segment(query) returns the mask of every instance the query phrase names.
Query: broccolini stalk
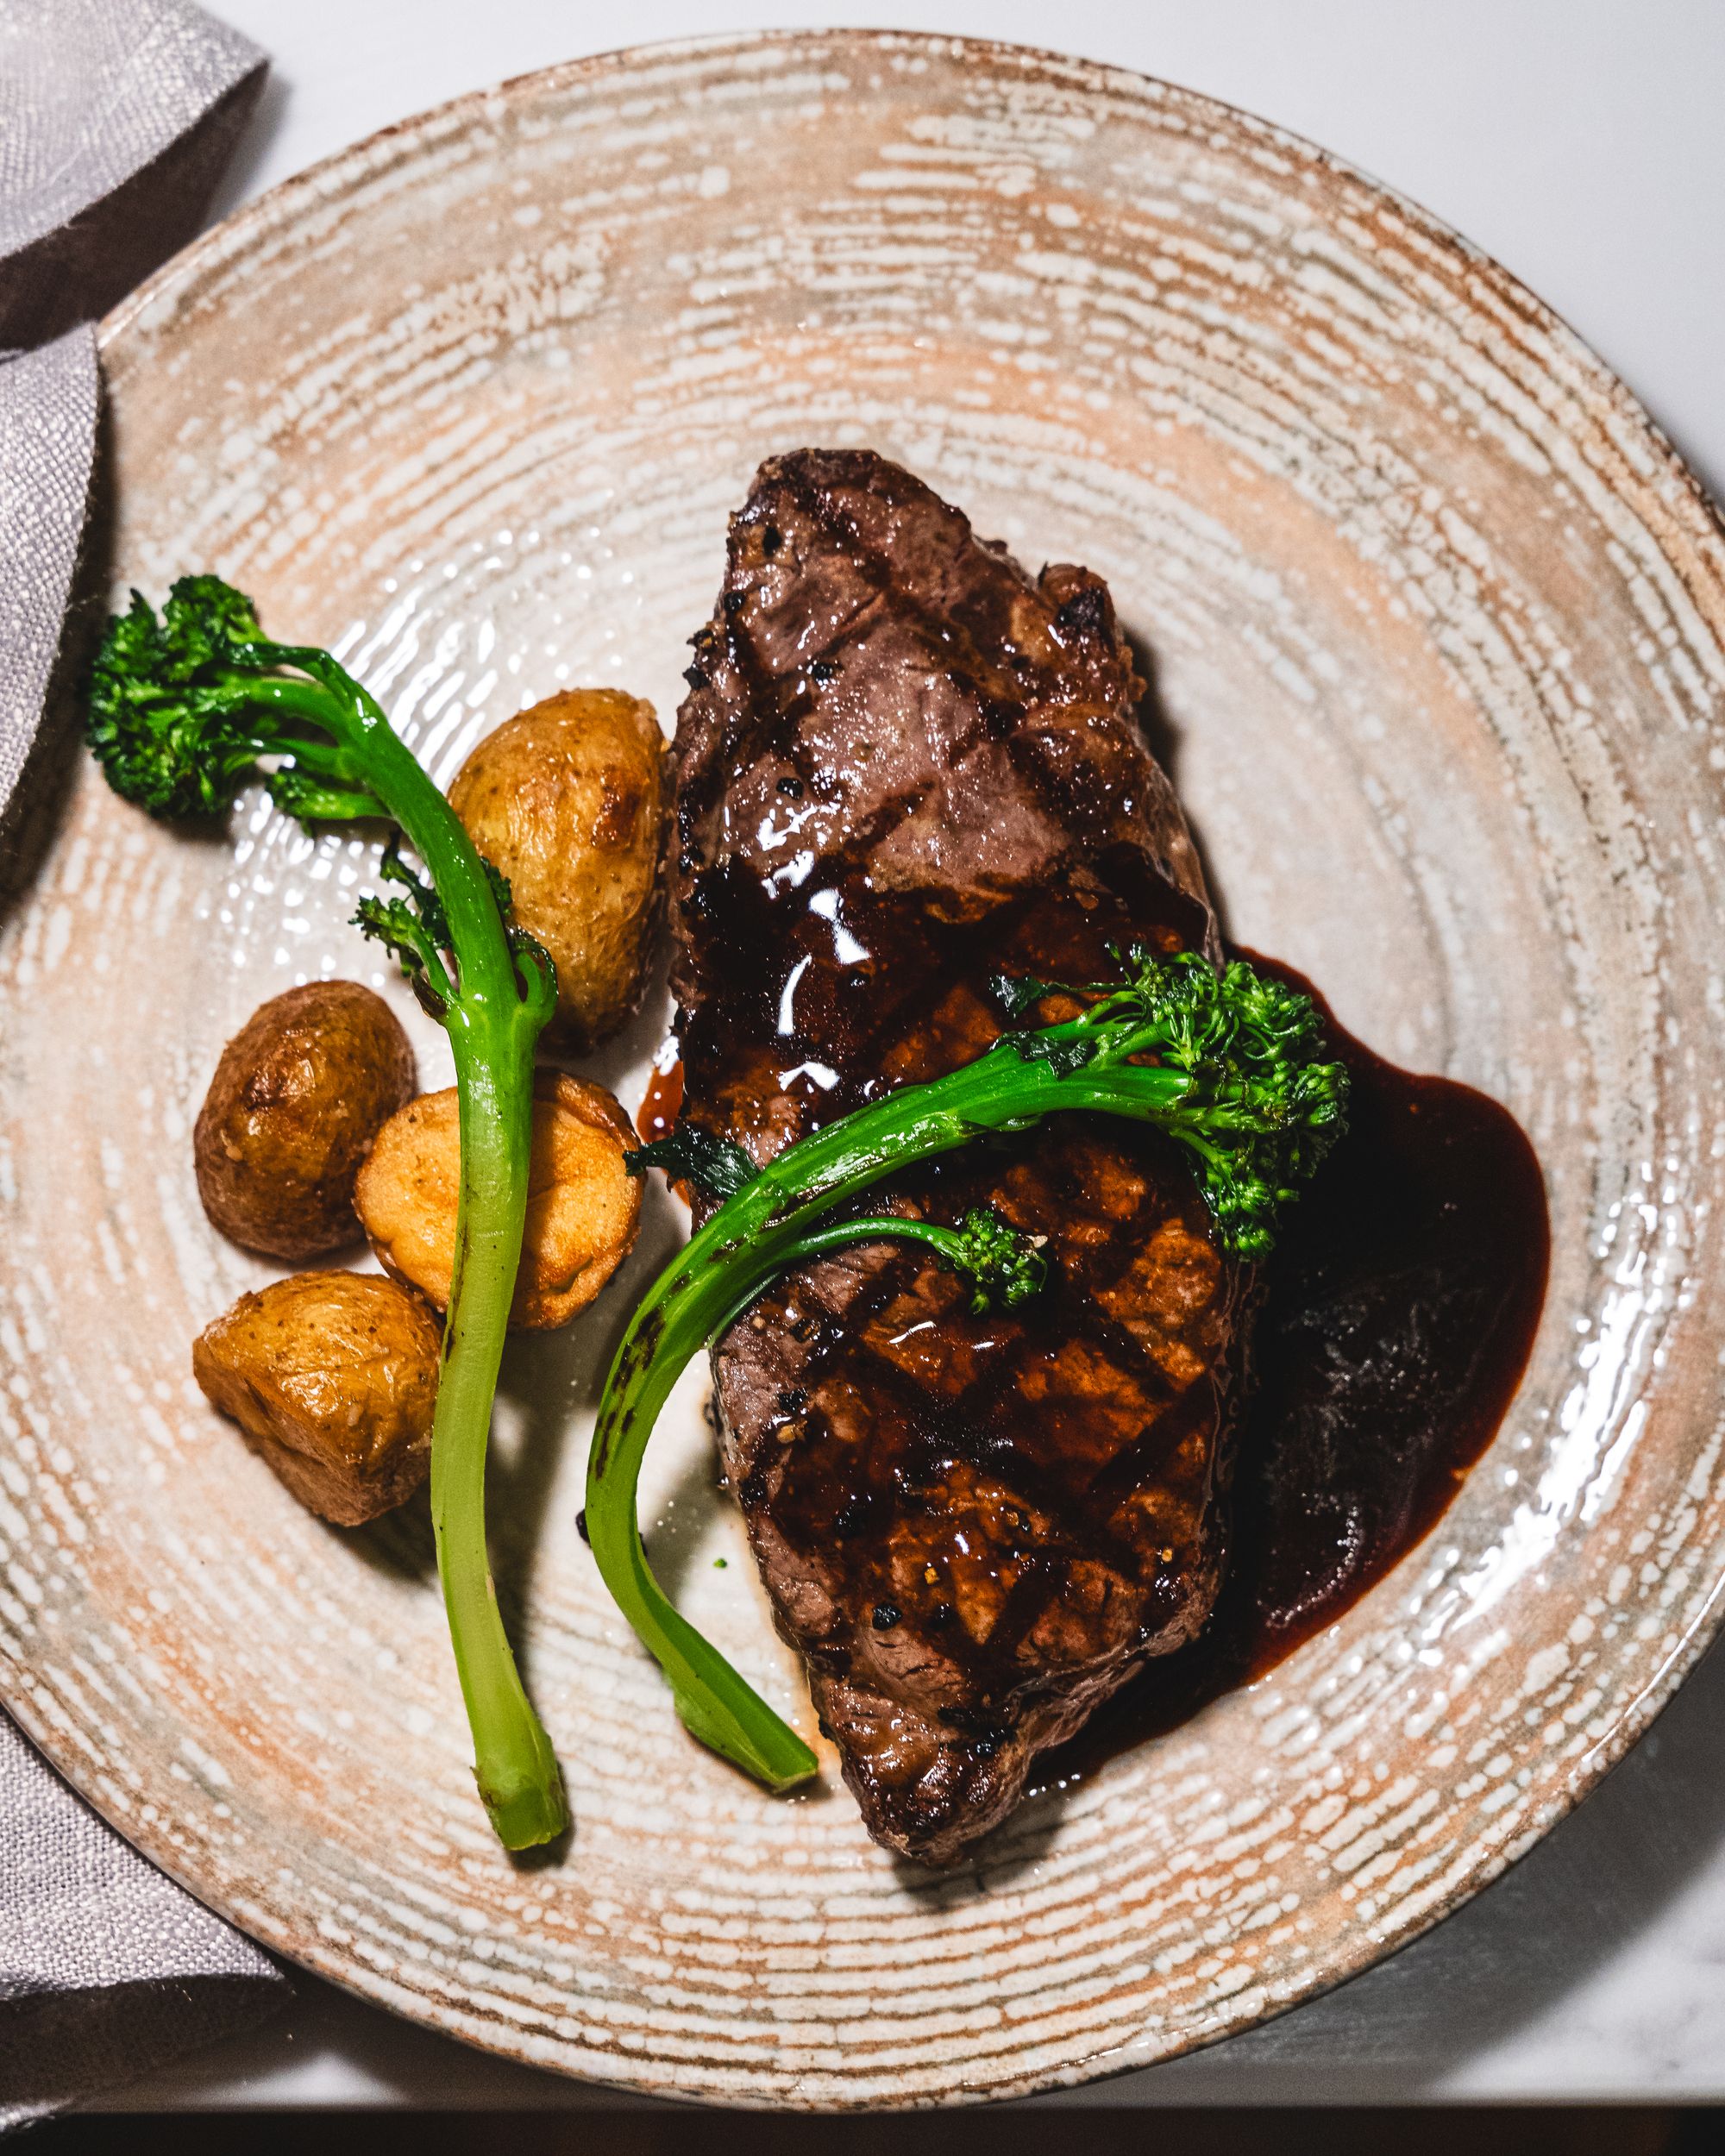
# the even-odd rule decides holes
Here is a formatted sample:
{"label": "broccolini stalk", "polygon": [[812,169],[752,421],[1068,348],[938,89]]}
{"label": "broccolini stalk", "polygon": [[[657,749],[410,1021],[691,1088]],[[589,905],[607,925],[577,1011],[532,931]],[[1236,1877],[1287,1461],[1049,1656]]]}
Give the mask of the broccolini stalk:
{"label": "broccolini stalk", "polygon": [[496,1603],[485,1541],[484,1480],[492,1407],[519,1257],[528,1190],[534,1045],[555,1003],[551,961],[529,937],[507,928],[508,887],[478,854],[447,801],[371,696],[325,651],[266,640],[249,600],[216,578],[177,582],[160,620],[141,596],[110,624],[91,679],[89,740],[116,792],[160,817],[222,814],[243,785],[260,777],[279,806],[305,822],[381,817],[397,824],[430,871],[429,886],[400,863],[392,840],[381,871],[405,896],[362,901],[355,924],[393,950],[450,1038],[457,1075],[461,1175],[454,1269],[433,1432],[431,1495],[439,1566],[456,1664],[472,1730],[479,1789],[499,1839],[512,1850],[550,1840],[567,1823],[561,1782],[549,1739],[524,1691]]}
{"label": "broccolini stalk", "polygon": [[[794,1787],[817,1770],[813,1753],[669,1602],[648,1567],[637,1525],[636,1490],[646,1441],[660,1409],[687,1363],[784,1271],[856,1243],[896,1238],[922,1242],[969,1282],[973,1309],[984,1310],[996,1299],[1011,1307],[1038,1290],[1044,1263],[1030,1243],[991,1211],[972,1210],[959,1230],[895,1215],[811,1224],[826,1208],[817,1203],[776,1226],[752,1207],[759,1227],[733,1219],[731,1233],[709,1244],[712,1230],[762,1179],[733,1198],[662,1275],[639,1306],[612,1364],[590,1459],[586,1519],[587,1538],[613,1598],[671,1680],[678,1714],[693,1735],[777,1792]],[[679,1177],[696,1174],[687,1152],[674,1152],[675,1138],[630,1156],[631,1171],[649,1156]],[[700,1250],[693,1267],[681,1261]]]}
{"label": "broccolini stalk", "polygon": [[667,1600],[648,1566],[637,1529],[636,1495],[641,1463],[657,1414],[687,1361],[738,1317],[779,1273],[842,1244],[887,1233],[918,1234],[970,1274],[977,1292],[1014,1302],[1032,1290],[1042,1263],[1000,1219],[975,1213],[944,1247],[926,1224],[892,1219],[820,1222],[892,1172],[992,1134],[1025,1131],[1054,1112],[1101,1112],[1153,1125],[1185,1147],[1224,1247],[1250,1260],[1272,1247],[1276,1219],[1345,1128],[1346,1069],[1321,1060],[1322,1027],[1310,1000],[1239,962],[1219,973],[1193,953],[1164,959],[1139,945],[1117,956],[1125,981],[1076,990],[1000,977],[994,992],[1014,1018],[1052,994],[1086,1001],[1080,1015],[1063,1024],[1006,1034],[984,1056],[938,1080],[888,1094],[789,1147],[758,1171],[729,1143],[687,1125],[630,1157],[636,1173],[651,1163],[698,1182],[724,1202],[648,1291],[624,1336],[606,1382],[590,1456],[586,1510],[587,1537],[610,1592],[670,1680],[678,1713],[693,1734],[775,1789],[787,1789],[815,1771],[810,1750]]}

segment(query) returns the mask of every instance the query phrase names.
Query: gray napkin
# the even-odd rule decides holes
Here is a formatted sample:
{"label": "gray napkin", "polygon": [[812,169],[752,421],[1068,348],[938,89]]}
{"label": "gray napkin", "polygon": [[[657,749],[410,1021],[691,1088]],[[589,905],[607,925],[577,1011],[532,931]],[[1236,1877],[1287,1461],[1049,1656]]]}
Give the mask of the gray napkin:
{"label": "gray napkin", "polygon": [[47,674],[54,656],[84,515],[94,438],[97,373],[89,324],[192,235],[262,84],[265,57],[246,40],[181,0],[0,0],[0,351],[63,343],[0,363],[0,812],[13,793],[37,724]]}
{"label": "gray napkin", "polygon": [[[196,231],[214,185],[261,86],[264,57],[246,41],[180,0],[0,0],[0,812],[4,811],[29,757],[72,586],[93,462],[100,397],[91,322]],[[79,1802],[0,1712],[0,2132],[134,2077],[168,2058],[262,2017],[285,1990],[273,1963],[143,1860]]]}
{"label": "gray napkin", "polygon": [[135,2077],[165,2060],[260,2020],[285,1996],[285,1983],[267,1957],[137,1855],[80,1802],[0,1714],[0,2133]]}
{"label": "gray napkin", "polygon": [[0,0],[0,348],[39,344],[68,327],[96,319],[193,235],[262,85],[266,56],[246,39],[182,0]]}
{"label": "gray napkin", "polygon": [[0,360],[0,813],[14,793],[36,730],[48,678],[57,654],[82,531],[91,472],[98,404],[97,361],[93,335],[87,327],[72,330],[41,350]]}

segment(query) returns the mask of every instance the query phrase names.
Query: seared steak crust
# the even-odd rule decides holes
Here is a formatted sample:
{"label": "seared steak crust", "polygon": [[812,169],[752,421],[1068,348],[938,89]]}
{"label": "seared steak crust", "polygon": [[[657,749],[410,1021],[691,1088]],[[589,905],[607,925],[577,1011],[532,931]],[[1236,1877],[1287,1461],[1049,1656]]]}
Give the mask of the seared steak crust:
{"label": "seared steak crust", "polygon": [[[713,1354],[725,1459],[782,1632],[806,1659],[817,1707],[875,1838],[924,1861],[946,1861],[1018,1802],[1035,1753],[1063,1739],[1146,1658],[1187,1642],[1207,1620],[1221,1578],[1225,1495],[1251,1300],[1246,1275],[1216,1247],[1205,1207],[1170,1144],[1105,1118],[1072,1118],[894,1176],[870,1201],[952,1221],[982,1201],[1046,1242],[1050,1288],[1019,1314],[974,1317],[954,1276],[906,1244],[869,1244],[788,1279],[728,1333]],[[1107,944],[1130,937],[1216,952],[1215,925],[1183,818],[1134,715],[1143,689],[1101,580],[1066,565],[1032,579],[910,474],[868,452],[802,452],[766,463],[731,530],[727,575],[680,715],[674,912],[686,1114],[740,1141],[757,1160],[884,1089],[940,1075],[986,1049],[1000,1028],[983,984],[995,968],[1081,981],[1107,973]]]}

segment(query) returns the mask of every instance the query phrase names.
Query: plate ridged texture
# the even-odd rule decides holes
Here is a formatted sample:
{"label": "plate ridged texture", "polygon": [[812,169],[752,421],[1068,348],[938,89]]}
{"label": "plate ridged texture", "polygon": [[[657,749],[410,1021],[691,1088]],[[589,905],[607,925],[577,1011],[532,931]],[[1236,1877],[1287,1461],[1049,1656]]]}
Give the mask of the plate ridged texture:
{"label": "plate ridged texture", "polygon": [[[123,1833],[260,1939],[374,1998],[488,2046],[621,2086],[737,2102],[850,2107],[1021,2091],[1157,2059],[1242,2027],[1366,1965],[1479,1888],[1576,1800],[1648,1720],[1712,1633],[1725,1553],[1719,1432],[1722,1042],[1720,806],[1725,545],[1699,493],[1628,396],[1538,302],[1428,218],[1302,143],[1193,96],[1070,60],[918,37],[804,34],[640,52],[537,76],[391,131],[280,190],[184,255],[106,325],[116,577],[158,593],[175,573],[212,566],[249,588],[283,632],[337,642],[445,780],[478,734],[562,683],[615,682],[674,710],[684,638],[712,605],[727,516],[762,455],[806,442],[867,442],[909,464],[1024,558],[1090,563],[1152,655],[1171,761],[1237,937],[1308,968],[1373,1045],[1491,1090],[1527,1125],[1549,1174],[1555,1255],[1547,1314],[1519,1401],[1437,1532],[1332,1631],[1177,1733],[1032,1803],[959,1874],[931,1883],[870,1846],[841,1790],[776,1804],[680,1737],[659,1680],[605,1602],[572,1525],[599,1370],[629,1297],[678,1232],[661,1198],[626,1279],[568,1332],[511,1351],[494,1476],[499,1584],[569,1780],[577,1828],[561,1861],[515,1868],[489,1840],[474,1801],[422,1510],[346,1535],[304,1516],[191,1386],[191,1334],[266,1269],[220,1243],[197,1210],[189,1128],[220,1045],[266,994],[323,972],[383,980],[343,921],[374,856],[352,838],[307,839],[251,798],[220,841],[154,829],[78,769],[0,945],[0,1689],[28,1730]],[[693,1382],[652,1467],[651,1539],[686,1606],[791,1713],[808,1715],[712,1476]],[[595,1062],[632,1106],[662,1006]],[[389,983],[438,1084],[439,1037]]]}

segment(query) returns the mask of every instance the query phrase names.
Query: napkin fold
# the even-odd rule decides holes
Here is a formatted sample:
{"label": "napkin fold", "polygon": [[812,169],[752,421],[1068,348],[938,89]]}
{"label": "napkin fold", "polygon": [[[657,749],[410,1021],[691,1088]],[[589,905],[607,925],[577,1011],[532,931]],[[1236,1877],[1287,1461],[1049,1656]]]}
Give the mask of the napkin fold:
{"label": "napkin fold", "polygon": [[[101,398],[92,322],[193,235],[261,86],[266,58],[248,41],[182,0],[0,0],[0,847],[20,837],[3,819],[30,755],[72,589],[93,466]],[[0,2133],[133,2078],[162,2061],[262,2018],[286,1992],[274,1963],[144,1860],[80,1802],[0,1710]],[[0,1621],[0,1671],[19,1670]]]}
{"label": "napkin fold", "polygon": [[84,524],[92,467],[99,397],[95,337],[88,326],[71,330],[41,350],[0,359],[0,814],[14,794],[36,731],[51,671],[58,652]]}
{"label": "napkin fold", "polygon": [[192,235],[262,86],[266,57],[248,41],[182,0],[0,0],[0,813],[15,789],[37,725],[84,520],[96,427],[96,359],[86,328]]}
{"label": "napkin fold", "polygon": [[267,57],[246,39],[182,0],[0,0],[0,348],[39,344],[79,323],[96,320],[194,234],[262,86]]}
{"label": "napkin fold", "polygon": [[269,1958],[143,1859],[87,1809],[0,1714],[0,2133],[133,2078],[162,2062],[259,2021],[285,1996],[285,1983]]}

